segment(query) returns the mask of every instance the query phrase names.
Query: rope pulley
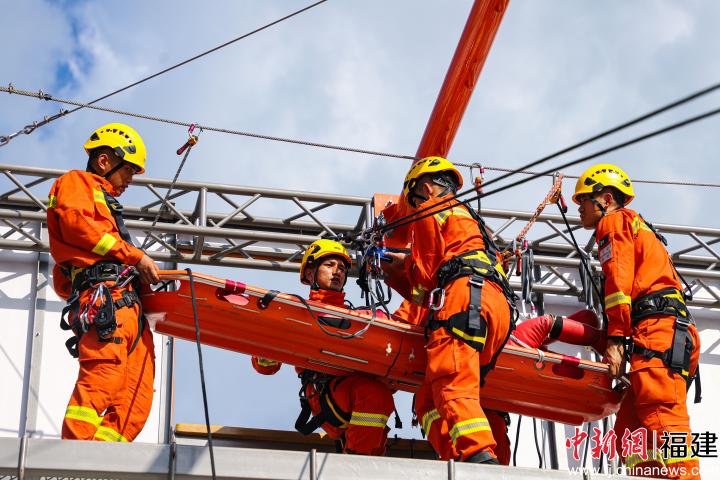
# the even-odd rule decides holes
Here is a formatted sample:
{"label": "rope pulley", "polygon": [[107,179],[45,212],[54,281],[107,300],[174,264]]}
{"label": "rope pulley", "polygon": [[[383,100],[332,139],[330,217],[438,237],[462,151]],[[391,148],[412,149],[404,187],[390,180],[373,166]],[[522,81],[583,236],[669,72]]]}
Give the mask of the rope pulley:
{"label": "rope pulley", "polygon": [[[182,155],[186,150],[191,148],[199,142],[199,136],[202,132],[204,130],[195,123],[192,123],[188,129],[188,139],[176,152],[177,155]],[[193,135],[193,133],[196,128],[199,128],[199,131],[197,135]]]}

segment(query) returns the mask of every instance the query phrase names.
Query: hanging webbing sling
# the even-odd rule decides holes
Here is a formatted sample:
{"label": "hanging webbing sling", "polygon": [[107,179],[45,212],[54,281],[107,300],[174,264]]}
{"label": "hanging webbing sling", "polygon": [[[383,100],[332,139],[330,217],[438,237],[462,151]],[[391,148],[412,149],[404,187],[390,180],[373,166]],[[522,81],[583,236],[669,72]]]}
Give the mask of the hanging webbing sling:
{"label": "hanging webbing sling", "polygon": [[[337,428],[346,428],[352,418],[350,413],[345,412],[336,405],[331,396],[331,390],[337,387],[347,377],[334,377],[310,370],[304,370],[299,376],[301,380],[301,388],[299,394],[301,409],[300,413],[295,423],[295,429],[304,435],[309,435],[326,422]],[[311,418],[312,410],[308,396],[308,389],[313,389],[313,395],[317,395],[320,403],[320,412]]]}

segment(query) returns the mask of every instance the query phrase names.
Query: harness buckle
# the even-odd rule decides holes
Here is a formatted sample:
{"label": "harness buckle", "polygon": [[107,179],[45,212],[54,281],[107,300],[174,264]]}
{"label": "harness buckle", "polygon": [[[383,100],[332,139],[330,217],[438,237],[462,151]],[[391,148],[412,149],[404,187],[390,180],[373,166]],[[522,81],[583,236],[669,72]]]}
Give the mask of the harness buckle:
{"label": "harness buckle", "polygon": [[[428,308],[433,311],[437,311],[441,310],[444,306],[445,300],[445,290],[439,287],[432,290],[429,295]],[[437,296],[439,292],[439,300]]]}

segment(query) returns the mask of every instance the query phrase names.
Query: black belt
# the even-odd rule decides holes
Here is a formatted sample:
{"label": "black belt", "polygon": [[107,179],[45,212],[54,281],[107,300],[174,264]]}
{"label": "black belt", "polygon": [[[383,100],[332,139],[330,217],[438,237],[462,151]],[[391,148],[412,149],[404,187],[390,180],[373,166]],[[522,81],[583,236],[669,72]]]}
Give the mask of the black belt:
{"label": "black belt", "polygon": [[100,261],[89,267],[80,269],[77,267],[71,267],[70,271],[70,275],[72,282],[72,291],[83,291],[101,282],[116,280],[121,273],[128,267],[118,262],[106,261]]}
{"label": "black belt", "polygon": [[679,317],[692,319],[686,306],[682,292],[674,288],[667,288],[640,297],[633,302],[631,316],[634,323],[646,317],[657,314],[668,315]]}

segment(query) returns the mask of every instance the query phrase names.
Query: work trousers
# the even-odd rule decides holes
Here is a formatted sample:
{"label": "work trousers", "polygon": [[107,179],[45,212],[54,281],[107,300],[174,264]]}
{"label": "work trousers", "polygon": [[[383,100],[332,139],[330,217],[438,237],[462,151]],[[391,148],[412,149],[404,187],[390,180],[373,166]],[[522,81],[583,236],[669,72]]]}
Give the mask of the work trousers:
{"label": "work trousers", "polygon": [[[62,438],[67,439],[109,441],[133,441],[141,431],[148,417],[152,405],[155,361],[153,339],[151,329],[146,325],[133,351],[129,352],[138,335],[140,306],[136,305],[115,310],[117,329],[113,335],[116,340],[109,342],[100,341],[94,327],[82,336],[79,343],[79,374],[68,404],[62,427]],[[85,290],[80,297],[81,305],[89,300],[92,290]],[[113,299],[121,298],[122,289],[113,290]]]}
{"label": "work trousers", "polygon": [[[416,396],[416,411],[431,444],[439,456],[445,460],[450,459],[463,460],[481,451],[486,451],[496,456],[497,443],[493,436],[491,425],[493,424],[481,406],[480,367],[489,364],[502,348],[507,338],[510,324],[510,309],[499,286],[487,281],[482,286],[481,313],[487,325],[487,335],[483,350],[479,352],[462,341],[452,336],[442,327],[430,333],[427,349],[427,366],[425,380]],[[460,277],[447,286],[445,306],[438,314],[438,319],[442,320],[455,313],[467,310],[469,298],[469,277]],[[502,450],[509,450],[509,445]]]}
{"label": "work trousers", "polygon": [[[692,458],[690,446],[691,438],[690,422],[686,403],[687,399],[687,382],[683,376],[670,370],[660,358],[649,359],[642,355],[634,354],[631,359],[630,380],[632,387],[628,389],[619,409],[614,429],[617,436],[618,453],[622,453],[622,438],[626,429],[633,432],[643,428],[647,430],[647,449],[642,456],[638,453],[632,454],[623,459],[631,475],[678,479],[700,479],[698,458]],[[674,317],[659,315],[640,320],[633,328],[633,340],[636,345],[659,351],[665,351],[672,345],[674,330]],[[680,432],[686,434],[687,455],[663,458],[663,453],[660,449],[663,432]],[[700,352],[700,341],[696,327],[692,324],[688,330],[693,344],[689,373],[691,378],[697,370]],[[653,452],[653,435],[657,438],[657,450]]]}
{"label": "work trousers", "polygon": [[[392,392],[386,384],[377,379],[360,375],[351,375],[342,377],[336,377],[331,380],[328,386],[331,405],[350,415],[349,421],[341,427],[337,427],[327,422],[321,425],[330,438],[342,440],[343,452],[368,455],[384,455],[389,428],[385,425],[394,408],[394,404]],[[316,415],[321,411],[318,395],[308,396],[313,414]]]}

